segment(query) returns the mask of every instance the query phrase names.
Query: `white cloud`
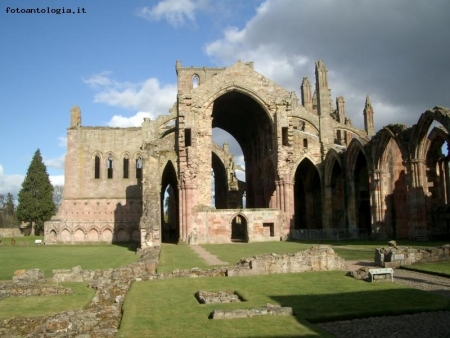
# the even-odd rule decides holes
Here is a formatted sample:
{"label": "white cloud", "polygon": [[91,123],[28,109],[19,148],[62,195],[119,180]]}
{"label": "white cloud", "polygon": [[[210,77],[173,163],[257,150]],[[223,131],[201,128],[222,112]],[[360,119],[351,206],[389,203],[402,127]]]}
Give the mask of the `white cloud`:
{"label": "white cloud", "polygon": [[113,72],[109,71],[104,71],[98,74],[95,74],[89,78],[84,80],[84,82],[94,88],[110,87],[111,86],[117,85],[117,83],[114,83],[109,77],[109,75]]}
{"label": "white cloud", "polygon": [[58,185],[64,185],[65,182],[64,175],[49,175],[49,177],[50,181],[53,186]]}
{"label": "white cloud", "polygon": [[186,20],[193,22],[195,22],[195,12],[199,7],[199,2],[194,1],[190,0],[162,0],[158,4],[151,8],[147,7],[139,8],[136,12],[137,15],[147,20],[152,21],[159,21],[163,19],[173,26],[176,27],[180,26],[184,24]]}
{"label": "white cloud", "polygon": [[[112,106],[124,108],[128,110],[138,111],[137,115],[130,117],[126,117],[119,115],[113,117],[107,124],[111,126],[119,126],[123,127],[133,125],[141,125],[143,117],[155,118],[159,115],[167,114],[169,109],[174,103],[176,99],[177,88],[177,84],[169,84],[161,86],[157,78],[151,78],[139,83],[123,82],[119,82],[109,77],[110,73],[106,74],[103,72],[83,81],[98,91],[95,95],[94,101],[100,103],[104,103]],[[139,123],[135,122],[139,120]]]}
{"label": "white cloud", "polygon": [[49,167],[56,169],[64,169],[65,161],[65,154],[62,155],[56,158],[50,159],[46,159],[43,161],[46,166]]}
{"label": "white cloud", "polygon": [[4,174],[4,170],[2,166],[0,164],[0,194],[2,194],[6,195],[7,193],[11,193],[17,199],[17,195],[21,188],[22,183],[24,179],[24,175],[8,175]]}
{"label": "white cloud", "polygon": [[107,123],[108,126],[113,127],[119,127],[123,128],[130,127],[136,127],[141,126],[144,119],[144,118],[148,118],[150,117],[150,113],[143,112],[139,112],[134,115],[130,117],[125,117],[121,115],[117,115],[113,116],[111,120]]}

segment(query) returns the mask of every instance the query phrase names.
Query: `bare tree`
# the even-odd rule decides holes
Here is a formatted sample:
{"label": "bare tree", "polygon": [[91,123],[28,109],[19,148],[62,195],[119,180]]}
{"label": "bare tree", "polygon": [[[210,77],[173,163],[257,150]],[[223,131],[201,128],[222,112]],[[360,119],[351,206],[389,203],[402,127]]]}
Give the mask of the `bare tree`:
{"label": "bare tree", "polygon": [[53,188],[53,201],[56,207],[56,213],[58,209],[62,202],[63,197],[64,185],[54,185]]}

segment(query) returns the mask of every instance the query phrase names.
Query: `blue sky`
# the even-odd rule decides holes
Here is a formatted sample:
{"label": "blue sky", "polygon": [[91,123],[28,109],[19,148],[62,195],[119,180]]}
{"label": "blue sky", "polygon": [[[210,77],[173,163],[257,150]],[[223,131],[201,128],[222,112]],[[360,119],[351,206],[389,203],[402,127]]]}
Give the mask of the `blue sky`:
{"label": "blue sky", "polygon": [[[308,76],[314,85],[314,62],[323,59],[329,70],[329,81],[333,98],[342,95],[346,101],[346,112],[356,126],[363,127],[362,114],[365,96],[369,93],[375,112],[375,122],[377,129],[389,123],[414,124],[425,110],[437,105],[450,106],[450,26],[448,22],[450,2],[446,0],[317,1],[313,0],[131,0],[123,1],[89,0],[3,0],[0,6],[0,107],[1,111],[0,130],[0,194],[17,194],[35,150],[40,148],[52,182],[63,184],[66,128],[69,124],[69,111],[75,104],[81,108],[83,126],[124,126],[139,125],[144,116],[155,117],[160,114],[166,114],[176,99],[175,61],[180,60],[183,66],[229,66],[238,60],[255,62],[255,69],[284,87],[298,92],[303,77]],[[86,14],[6,13],[8,7],[14,10],[31,8],[72,9],[85,8]]]}

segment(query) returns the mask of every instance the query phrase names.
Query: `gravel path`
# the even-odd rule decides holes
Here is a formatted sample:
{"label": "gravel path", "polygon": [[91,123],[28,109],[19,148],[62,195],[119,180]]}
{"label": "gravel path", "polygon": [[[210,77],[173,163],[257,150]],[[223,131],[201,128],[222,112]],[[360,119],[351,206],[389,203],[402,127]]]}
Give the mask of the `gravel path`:
{"label": "gravel path", "polygon": [[[425,337],[444,338],[450,337],[450,311],[439,311],[441,312],[421,313],[410,315],[375,317],[364,319],[359,319],[326,323],[318,325],[322,328],[331,333],[336,337],[370,337],[421,338]],[[435,293],[450,299],[450,278],[446,278],[402,269],[395,269],[394,274],[394,282],[415,288]],[[370,266],[374,263],[368,262],[347,262],[349,270],[353,270],[361,266]]]}

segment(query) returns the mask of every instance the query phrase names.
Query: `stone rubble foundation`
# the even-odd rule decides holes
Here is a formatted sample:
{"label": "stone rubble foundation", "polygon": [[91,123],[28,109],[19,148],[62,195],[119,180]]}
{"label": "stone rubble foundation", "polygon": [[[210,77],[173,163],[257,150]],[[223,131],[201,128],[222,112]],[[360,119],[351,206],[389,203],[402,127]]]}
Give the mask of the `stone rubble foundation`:
{"label": "stone rubble foundation", "polygon": [[[196,268],[185,270],[176,270],[171,273],[156,273],[159,256],[159,246],[139,251],[141,259],[137,262],[117,269],[97,270],[82,270],[81,267],[53,270],[53,277],[45,280],[47,282],[86,282],[88,286],[96,290],[95,295],[88,306],[82,310],[62,312],[56,315],[26,318],[16,317],[0,321],[0,337],[51,338],[113,338],[117,333],[122,316],[122,306],[126,295],[134,281],[153,280],[176,278],[220,277],[238,276],[313,271],[345,270],[345,261],[334,252],[329,246],[314,246],[308,250],[302,251],[295,254],[275,255],[277,254],[261,255],[244,259],[232,267],[226,267],[204,270]],[[288,315],[289,311],[274,306],[250,310],[243,310],[246,318],[257,315]],[[37,269],[20,271],[13,283],[23,280],[31,281],[43,279],[43,273]],[[222,316],[232,316],[232,314],[223,314]],[[221,316],[219,310],[217,316]]]}
{"label": "stone rubble foundation", "polygon": [[210,315],[210,319],[225,319],[246,318],[250,318],[256,316],[293,316],[293,311],[291,307],[283,307],[276,305],[270,304],[266,304],[266,306],[262,307],[247,309],[225,310],[217,309],[213,311]]}

